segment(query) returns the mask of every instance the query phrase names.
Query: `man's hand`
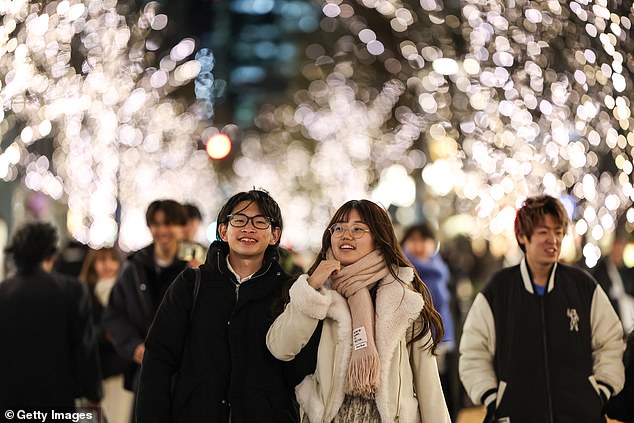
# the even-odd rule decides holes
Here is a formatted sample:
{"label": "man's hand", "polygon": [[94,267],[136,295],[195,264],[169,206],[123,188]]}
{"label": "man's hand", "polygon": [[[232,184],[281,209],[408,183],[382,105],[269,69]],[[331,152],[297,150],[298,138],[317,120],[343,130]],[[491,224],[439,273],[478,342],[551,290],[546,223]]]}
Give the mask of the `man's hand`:
{"label": "man's hand", "polygon": [[144,344],[139,344],[135,349],[133,354],[133,358],[134,362],[138,364],[142,364],[145,348]]}
{"label": "man's hand", "polygon": [[204,264],[204,259],[201,260],[196,258],[192,258],[187,264],[188,267],[193,268],[198,268],[200,265]]}

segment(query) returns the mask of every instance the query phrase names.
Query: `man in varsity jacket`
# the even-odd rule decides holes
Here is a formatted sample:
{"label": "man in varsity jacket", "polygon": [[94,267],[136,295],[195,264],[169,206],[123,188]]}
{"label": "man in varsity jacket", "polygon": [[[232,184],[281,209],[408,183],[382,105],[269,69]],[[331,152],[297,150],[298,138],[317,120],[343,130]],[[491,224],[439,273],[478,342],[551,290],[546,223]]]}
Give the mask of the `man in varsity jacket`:
{"label": "man in varsity jacket", "polygon": [[624,378],[622,359],[624,347],[622,327],[608,297],[591,276],[581,270],[558,262],[562,243],[569,221],[561,201],[549,196],[527,198],[515,217],[515,233],[518,243],[526,255],[520,264],[497,272],[482,292],[477,295],[465,321],[460,347],[459,371],[461,380],[473,402],[487,406],[486,422],[515,423],[594,423],[605,422],[603,407],[607,400],[622,389]]}

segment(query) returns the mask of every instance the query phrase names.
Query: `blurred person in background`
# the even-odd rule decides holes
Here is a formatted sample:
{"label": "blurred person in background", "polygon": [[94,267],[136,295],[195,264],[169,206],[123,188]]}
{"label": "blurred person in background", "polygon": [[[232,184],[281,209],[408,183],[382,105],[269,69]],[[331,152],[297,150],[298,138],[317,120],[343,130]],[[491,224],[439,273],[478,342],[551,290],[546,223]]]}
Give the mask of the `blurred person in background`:
{"label": "blurred person in background", "polygon": [[626,335],[632,332],[634,328],[634,269],[626,266],[624,262],[624,252],[626,246],[634,241],[634,236],[621,227],[615,231],[614,240],[609,254],[600,259],[595,267],[589,270],[607,294],[622,323]]}
{"label": "blurred person in background", "polygon": [[285,272],[292,276],[296,277],[303,273],[305,269],[303,269],[298,261],[298,255],[292,249],[281,247],[278,247],[279,255],[279,262]]}
{"label": "blurred person in background", "polygon": [[400,249],[388,212],[370,200],[352,200],[341,206],[335,213],[323,234],[321,250],[307,274],[300,275],[289,291],[290,302],[271,327],[267,335],[267,347],[279,360],[291,360],[317,337],[318,349],[316,369],[297,386],[296,394],[307,422],[361,423],[390,422],[412,423],[421,422],[446,423],[450,422],[439,378],[434,352],[443,335],[442,319],[431,303],[429,291]]}
{"label": "blurred person in background", "polygon": [[127,390],[135,391],[138,383],[138,373],[145,349],[145,339],[150,325],[168,287],[180,272],[186,268],[188,263],[177,258],[179,243],[183,235],[183,227],[186,222],[186,214],[181,204],[171,199],[154,200],[146,209],[146,222],[154,241],[149,245],[128,255],[124,267],[111,292],[108,304],[102,316],[102,325],[104,330],[111,335],[114,347],[120,355],[131,363],[124,374],[124,385]]}
{"label": "blurred person in background", "polygon": [[455,343],[454,320],[450,307],[451,297],[448,285],[450,275],[448,266],[439,253],[439,244],[435,232],[428,223],[424,222],[406,227],[400,244],[406,256],[413,265],[417,273],[429,289],[433,303],[434,308],[440,313],[444,328],[444,335],[436,350],[439,372],[448,407],[453,420],[457,411],[455,408],[457,400],[454,394],[458,380],[455,359]]}
{"label": "blurred person in background", "polygon": [[137,423],[160,423],[164,422],[211,423],[299,422],[293,388],[305,374],[294,376],[299,362],[287,363],[276,360],[265,347],[266,332],[283,305],[282,296],[292,281],[278,263],[277,249],[284,226],[279,206],[266,191],[252,190],[235,194],[222,207],[217,216],[217,240],[210,247],[206,262],[198,269],[187,269],[170,286],[152,324],[147,338],[136,407]]}
{"label": "blurred person in background", "polygon": [[622,391],[617,395],[611,398],[608,403],[606,409],[607,414],[610,418],[627,423],[634,423],[634,332],[631,332],[627,339],[627,346],[623,357],[623,361],[625,369],[625,383]]}
{"label": "blurred person in background", "polygon": [[475,404],[482,404],[487,408],[486,422],[541,423],[605,423],[603,409],[608,399],[622,389],[624,381],[622,357],[624,347],[622,326],[606,294],[591,276],[578,268],[559,263],[562,242],[570,221],[562,203],[550,195],[527,198],[517,213],[515,221],[515,236],[524,256],[520,264],[500,270],[476,297],[466,319],[460,343],[459,374],[466,391]]}
{"label": "blurred person in background", "polygon": [[108,303],[110,294],[121,267],[121,256],[118,250],[113,247],[97,249],[89,249],[83,264],[79,277],[80,281],[87,284],[92,295],[93,303],[93,317],[97,331],[97,335],[103,382],[104,396],[102,402],[103,411],[109,423],[128,423],[130,419],[134,397],[132,393],[124,389],[123,374],[131,363],[117,354],[112,343],[112,337],[101,325],[101,318],[104,310]]}
{"label": "blurred person in background", "polygon": [[74,239],[70,239],[65,242],[62,247],[58,252],[55,261],[53,270],[58,273],[68,275],[77,278],[81,271],[83,262],[89,248],[84,244]]}
{"label": "blurred person in background", "polygon": [[186,215],[186,223],[183,228],[183,239],[191,241],[197,242],[198,238],[197,236],[200,226],[202,222],[202,215],[199,208],[195,205],[190,203],[183,204]]}
{"label": "blurred person in background", "polygon": [[38,408],[73,409],[76,398],[87,398],[91,406],[97,406],[102,396],[100,369],[96,336],[92,318],[90,293],[86,287],[73,278],[52,272],[58,239],[57,231],[50,223],[27,223],[16,232],[6,250],[17,267],[17,274],[0,284],[0,412],[10,409],[23,408]]}
{"label": "blurred person in background", "polygon": [[198,207],[190,203],[185,203],[183,206],[186,216],[186,222],[183,228],[183,234],[182,239],[179,244],[178,255],[177,253],[179,259],[184,261],[191,262],[193,267],[197,267],[204,262],[207,252],[207,247],[199,242],[198,241],[198,234],[200,226],[202,222],[202,215]]}

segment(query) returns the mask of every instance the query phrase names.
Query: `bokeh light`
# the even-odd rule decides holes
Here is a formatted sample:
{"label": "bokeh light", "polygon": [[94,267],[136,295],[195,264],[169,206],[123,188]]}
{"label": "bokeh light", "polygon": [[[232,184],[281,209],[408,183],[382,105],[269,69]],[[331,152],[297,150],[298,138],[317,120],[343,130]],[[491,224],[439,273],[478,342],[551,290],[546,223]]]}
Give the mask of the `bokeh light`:
{"label": "bokeh light", "polygon": [[[148,2],[137,15],[120,15],[122,1],[72,0],[38,4],[19,1],[0,5],[4,23],[0,31],[0,98],[5,106],[0,116],[0,177],[7,182],[22,177],[27,187],[69,204],[69,230],[82,242],[98,245],[112,242],[118,231],[122,248],[131,249],[148,242],[142,212],[151,199],[168,195],[178,199],[205,198],[210,215],[230,192],[260,186],[269,190],[285,210],[285,232],[281,243],[300,249],[318,246],[322,228],[334,209],[351,198],[374,198],[386,207],[410,210],[394,213],[407,221],[422,214],[450,234],[467,231],[474,240],[489,240],[492,251],[515,258],[511,215],[527,196],[545,193],[565,199],[573,219],[570,245],[591,266],[601,257],[603,242],[619,226],[622,215],[633,223],[634,117],[632,6],[628,1],[516,2],[512,8],[505,1],[317,1],[318,15],[310,16],[295,1],[232,1],[232,11],[250,16],[289,13],[284,25],[318,29],[306,45],[277,43],[264,39],[252,45],[243,40],[230,47],[236,55],[246,49],[261,60],[282,56],[299,69],[285,102],[260,102],[254,115],[248,100],[234,107],[244,125],[222,172],[217,173],[202,147],[213,134],[206,129],[226,125],[215,114],[213,99],[228,83],[259,87],[269,83],[263,66],[241,64],[223,81],[214,77],[217,55],[188,38],[162,47],[160,33],[169,25],[157,2]],[[195,105],[174,94],[191,83],[194,87]],[[41,145],[52,146],[46,161],[42,160]]]}
{"label": "bokeh light", "polygon": [[222,159],[228,156],[231,151],[232,145],[230,138],[226,134],[218,133],[219,134],[212,135],[207,142],[206,146],[206,150],[209,157],[213,159],[218,160]]}

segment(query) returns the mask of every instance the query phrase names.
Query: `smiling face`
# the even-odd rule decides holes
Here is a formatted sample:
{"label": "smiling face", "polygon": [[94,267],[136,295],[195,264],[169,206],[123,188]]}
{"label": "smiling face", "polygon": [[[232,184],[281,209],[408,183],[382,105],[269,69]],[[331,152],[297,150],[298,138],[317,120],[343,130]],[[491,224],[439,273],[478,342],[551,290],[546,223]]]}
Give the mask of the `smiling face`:
{"label": "smiling face", "polygon": [[182,237],[182,226],[168,221],[166,214],[163,210],[157,210],[148,226],[152,236],[155,247],[161,251],[171,251],[175,252],[178,246],[178,242]]}
{"label": "smiling face", "polygon": [[543,219],[540,223],[536,225],[530,237],[522,234],[518,238],[520,242],[524,247],[528,263],[531,268],[542,267],[548,268],[554,264],[558,259],[561,252],[561,247],[564,236],[564,227],[552,214],[545,214]]}
{"label": "smiling face", "polygon": [[114,278],[117,276],[120,266],[120,262],[114,257],[108,253],[104,253],[95,260],[94,265],[96,275],[98,279],[109,279]]}
{"label": "smiling face", "polygon": [[359,227],[368,231],[368,225],[364,222],[356,209],[352,209],[350,212],[346,221],[336,222],[339,226],[345,229],[340,237],[331,236],[331,248],[334,257],[344,266],[354,263],[374,250],[375,246],[374,238],[371,232],[364,232],[360,239],[355,239],[352,235],[350,229],[353,227]]}
{"label": "smiling face", "polygon": [[[270,226],[266,229],[258,229],[253,226],[253,221],[249,220],[246,226],[238,228],[233,226],[227,222],[221,223],[218,227],[218,232],[222,240],[229,244],[230,252],[230,258],[256,260],[263,261],[265,251],[269,245],[276,245],[281,234],[281,228]],[[256,203],[251,201],[242,201],[231,210],[231,214],[240,213],[250,218],[254,216],[263,215]]]}

